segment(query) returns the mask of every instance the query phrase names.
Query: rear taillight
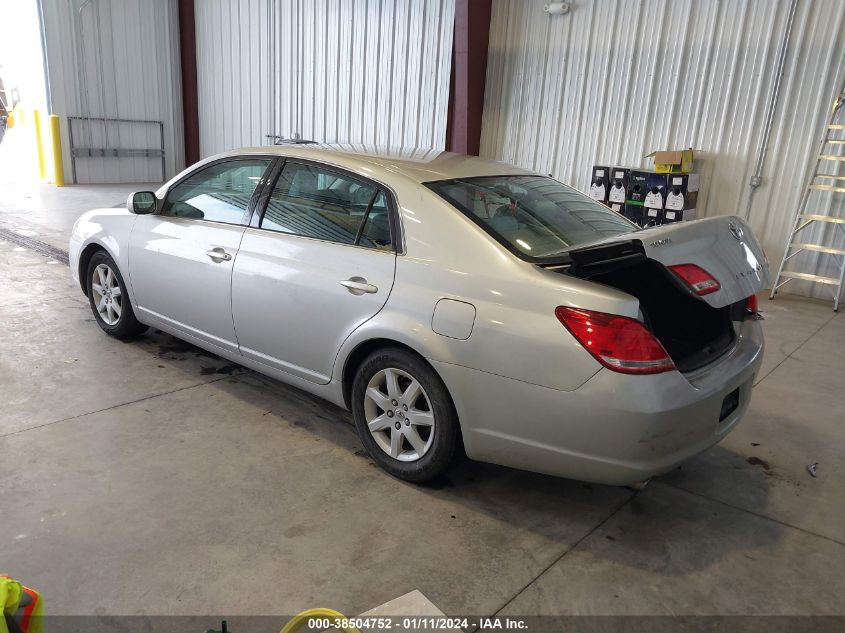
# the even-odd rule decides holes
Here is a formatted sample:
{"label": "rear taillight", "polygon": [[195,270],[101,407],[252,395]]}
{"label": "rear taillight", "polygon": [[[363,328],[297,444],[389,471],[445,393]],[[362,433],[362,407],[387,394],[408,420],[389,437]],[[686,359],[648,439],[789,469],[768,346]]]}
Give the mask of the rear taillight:
{"label": "rear taillight", "polygon": [[757,314],[759,310],[758,299],[756,295],[752,295],[747,298],[746,303],[746,308],[749,313],[753,314]]}
{"label": "rear taillight", "polygon": [[678,264],[668,268],[688,285],[697,295],[702,296],[718,291],[721,287],[719,282],[709,273],[698,265],[692,264]]}
{"label": "rear taillight", "polygon": [[588,351],[605,367],[618,372],[632,374],[651,374],[674,370],[674,363],[660,342],[639,321],[622,316],[560,306],[556,308],[555,314],[560,321],[584,347]]}

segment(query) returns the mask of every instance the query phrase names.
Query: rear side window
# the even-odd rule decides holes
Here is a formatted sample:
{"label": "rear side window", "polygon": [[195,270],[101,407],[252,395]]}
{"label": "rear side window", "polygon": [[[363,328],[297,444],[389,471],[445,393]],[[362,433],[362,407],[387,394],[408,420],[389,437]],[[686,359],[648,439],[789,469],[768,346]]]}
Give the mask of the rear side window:
{"label": "rear side window", "polygon": [[359,239],[358,243],[362,245],[382,250],[392,250],[392,245],[389,221],[389,209],[386,195],[382,192],[379,192],[373,203],[371,208],[364,221],[360,230]]}
{"label": "rear side window", "polygon": [[264,229],[344,244],[365,246],[381,250],[392,250],[387,198],[384,193],[372,185],[322,167],[296,163],[287,163],[275,183],[260,225]]}
{"label": "rear side window", "polygon": [[242,223],[251,198],[258,184],[271,161],[267,159],[250,159],[221,162],[202,169],[179,183],[168,192],[161,214],[165,216],[182,217],[234,224]]}
{"label": "rear side window", "polygon": [[548,177],[528,175],[482,177],[430,182],[426,185],[468,216],[510,250],[526,260],[541,260],[554,258],[575,247],[633,231],[637,228],[618,214],[583,194]]}

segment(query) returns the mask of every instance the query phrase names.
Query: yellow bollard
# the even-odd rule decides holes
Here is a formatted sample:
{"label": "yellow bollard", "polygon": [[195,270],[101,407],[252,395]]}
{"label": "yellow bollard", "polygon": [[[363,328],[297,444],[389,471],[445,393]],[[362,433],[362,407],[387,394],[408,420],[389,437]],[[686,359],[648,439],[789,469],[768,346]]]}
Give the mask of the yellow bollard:
{"label": "yellow bollard", "polygon": [[35,130],[35,135],[37,155],[39,176],[42,181],[46,179],[46,169],[40,117],[40,112],[37,110],[33,110],[33,123]]}
{"label": "yellow bollard", "polygon": [[60,117],[52,113],[49,117],[52,145],[54,176],[54,184],[59,187],[64,186],[63,158],[62,154],[60,130]]}

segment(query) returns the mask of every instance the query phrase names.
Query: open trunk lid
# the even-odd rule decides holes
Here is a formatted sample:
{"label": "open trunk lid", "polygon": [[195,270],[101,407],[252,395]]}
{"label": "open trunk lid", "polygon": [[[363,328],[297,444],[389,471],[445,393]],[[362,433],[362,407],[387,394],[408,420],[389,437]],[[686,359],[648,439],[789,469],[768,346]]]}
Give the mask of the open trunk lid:
{"label": "open trunk lid", "polygon": [[[660,226],[619,236],[570,251],[566,263],[547,267],[556,271],[619,289],[639,300],[640,318],[661,343],[680,372],[693,371],[714,362],[730,349],[736,338],[735,322],[754,317],[748,310],[747,298],[763,289],[769,282],[768,265],[763,252],[748,226],[738,217],[718,217]],[[695,264],[720,282],[719,290],[700,296],[668,268],[680,264]]]}
{"label": "open trunk lid", "polygon": [[747,224],[737,216],[721,216],[694,221],[659,225],[629,235],[641,241],[646,257],[657,261],[668,267],[679,264],[696,264],[712,275],[721,285],[720,289],[701,298],[714,308],[721,308],[740,301],[766,288],[770,282],[768,264],[762,249]]}

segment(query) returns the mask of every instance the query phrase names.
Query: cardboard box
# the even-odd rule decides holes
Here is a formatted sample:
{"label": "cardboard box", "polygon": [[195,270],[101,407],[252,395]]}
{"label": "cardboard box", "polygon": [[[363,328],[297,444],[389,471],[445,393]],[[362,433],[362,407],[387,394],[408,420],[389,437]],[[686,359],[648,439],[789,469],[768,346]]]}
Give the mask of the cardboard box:
{"label": "cardboard box", "polygon": [[625,215],[631,219],[639,215],[639,225],[645,226],[663,223],[663,212],[666,189],[667,178],[665,174],[653,171],[639,170],[631,170],[629,174],[629,187]]}
{"label": "cardboard box", "polygon": [[608,201],[608,193],[610,186],[610,167],[594,165],[591,171],[591,183],[588,195],[592,198],[606,205]]}
{"label": "cardboard box", "polygon": [[693,173],[689,174],[670,174],[667,178],[668,184],[664,207],[664,222],[675,222],[695,219],[699,185],[699,174]]}
{"label": "cardboard box", "polygon": [[688,173],[692,172],[694,164],[694,150],[690,148],[686,150],[655,151],[645,157],[654,157],[655,167],[654,171],[658,173]]}
{"label": "cardboard box", "polygon": [[608,193],[608,206],[613,210],[624,215],[624,209],[627,196],[630,169],[621,167],[613,167],[610,171],[610,187]]}

